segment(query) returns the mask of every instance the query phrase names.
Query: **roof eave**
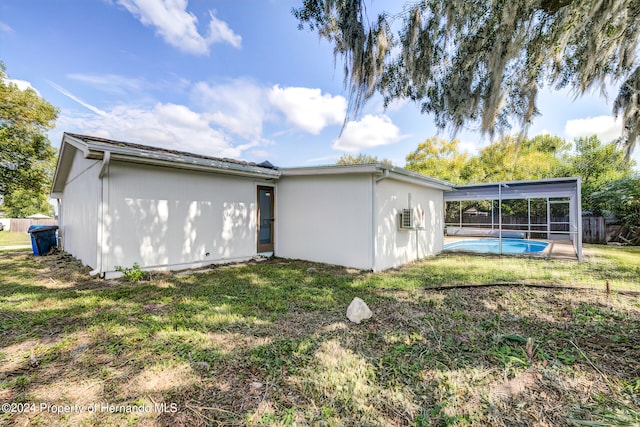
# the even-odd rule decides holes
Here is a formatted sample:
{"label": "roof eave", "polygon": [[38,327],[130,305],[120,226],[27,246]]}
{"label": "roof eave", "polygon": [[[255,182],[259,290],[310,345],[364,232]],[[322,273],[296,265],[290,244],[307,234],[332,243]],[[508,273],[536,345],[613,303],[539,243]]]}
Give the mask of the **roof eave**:
{"label": "roof eave", "polygon": [[390,171],[389,178],[404,182],[410,183],[416,185],[435,189],[445,191],[451,190],[452,187],[433,180],[428,179],[428,177],[423,178],[419,177],[415,177],[407,174],[400,173],[396,171]]}
{"label": "roof eave", "polygon": [[232,175],[262,179],[278,179],[281,174],[280,170],[264,168],[257,166],[239,164],[212,159],[147,152],[143,150],[117,146],[107,146],[103,144],[93,144],[64,132],[52,183],[50,194],[55,198],[59,198],[64,190],[66,174],[70,168],[70,164],[63,164],[69,155],[67,146],[70,146],[82,152],[84,157],[88,159],[102,160],[107,152],[111,153],[111,160],[117,160],[130,163],[153,165],[174,168]]}
{"label": "roof eave", "polygon": [[227,164],[220,162],[222,164],[214,164],[218,162],[210,160],[182,161],[174,158],[168,159],[161,158],[161,156],[136,156],[112,152],[111,161],[120,161],[130,163],[168,167],[175,169],[191,170],[232,175],[265,179],[278,179],[281,175],[279,170],[264,170],[247,166]]}
{"label": "roof eave", "polygon": [[75,138],[65,133],[63,136],[58,155],[50,192],[52,198],[58,198],[53,195],[61,194],[63,190],[67,174],[69,171],[70,165],[70,161],[65,161],[70,153],[67,154],[68,149],[66,147],[70,145],[73,149],[81,150],[86,158],[88,152],[86,144],[82,141]]}
{"label": "roof eave", "polygon": [[380,171],[379,165],[375,164],[360,164],[356,165],[338,165],[316,166],[301,167],[281,168],[282,176],[299,176],[322,175],[360,174],[363,173],[379,173]]}
{"label": "roof eave", "polygon": [[391,172],[402,176],[410,180],[415,181],[416,184],[420,185],[424,185],[433,188],[447,191],[455,188],[455,184],[447,181],[431,177],[407,170],[407,169],[396,167],[394,166],[390,167],[386,165],[381,164],[378,166],[383,169],[387,169]]}
{"label": "roof eave", "polygon": [[89,142],[86,143],[88,150],[86,158],[101,159],[106,151],[111,152],[111,160],[118,160],[133,163],[164,166],[183,169],[204,171],[235,175],[264,178],[269,179],[279,178],[280,174],[280,170],[263,168],[258,166],[245,165],[227,162],[211,159],[150,152],[139,149],[119,146],[107,147],[102,144],[93,144]]}
{"label": "roof eave", "polygon": [[282,176],[306,176],[329,175],[361,174],[366,173],[374,174],[382,176],[386,171],[390,171],[389,178],[411,183],[418,185],[441,190],[450,190],[454,188],[454,184],[441,180],[423,175],[401,168],[379,163],[374,163],[370,164],[346,165],[311,166],[307,167],[282,168]]}

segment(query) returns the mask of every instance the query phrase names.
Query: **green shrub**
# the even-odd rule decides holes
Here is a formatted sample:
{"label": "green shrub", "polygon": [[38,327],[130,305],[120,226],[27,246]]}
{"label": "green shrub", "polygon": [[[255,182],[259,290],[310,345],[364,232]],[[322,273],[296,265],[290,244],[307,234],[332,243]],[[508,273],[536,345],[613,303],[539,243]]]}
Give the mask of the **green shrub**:
{"label": "green shrub", "polygon": [[144,280],[148,280],[149,274],[141,269],[138,263],[135,263],[131,266],[133,267],[125,268],[116,265],[115,270],[122,273],[125,280],[128,281],[136,282]]}

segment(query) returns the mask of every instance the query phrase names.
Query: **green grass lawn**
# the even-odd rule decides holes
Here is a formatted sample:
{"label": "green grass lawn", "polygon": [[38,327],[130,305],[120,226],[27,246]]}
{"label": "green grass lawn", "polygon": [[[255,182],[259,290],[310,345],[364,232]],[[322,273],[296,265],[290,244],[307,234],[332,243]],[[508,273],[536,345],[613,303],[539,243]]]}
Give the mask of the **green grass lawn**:
{"label": "green grass lawn", "polygon": [[[29,411],[0,414],[0,424],[41,425],[253,425],[507,426],[520,425],[581,426],[638,425],[640,421],[640,296],[615,291],[624,289],[640,291],[640,249],[588,246],[586,263],[461,255],[444,255],[380,274],[305,262],[276,259],[188,275],[157,274],[148,281],[133,283],[88,278],[88,270],[64,254],[36,258],[21,252],[0,252],[0,400]],[[345,318],[346,307],[355,295],[367,301],[374,317],[356,326]],[[62,414],[55,412],[63,404],[86,409]],[[603,291],[607,279],[615,290],[608,296]],[[552,290],[523,285],[556,285]],[[456,289],[455,285],[496,285]]]}
{"label": "green grass lawn", "polygon": [[14,233],[7,231],[0,231],[0,246],[31,245],[31,239],[29,233]]}
{"label": "green grass lawn", "polygon": [[623,247],[592,245],[585,245],[583,252],[585,262],[547,260],[525,257],[505,257],[486,255],[470,255],[444,254],[425,263],[419,263],[408,266],[395,273],[380,276],[375,279],[383,286],[411,286],[422,285],[428,287],[474,284],[525,283],[532,284],[603,288],[608,280],[612,289],[640,290],[640,247]]}

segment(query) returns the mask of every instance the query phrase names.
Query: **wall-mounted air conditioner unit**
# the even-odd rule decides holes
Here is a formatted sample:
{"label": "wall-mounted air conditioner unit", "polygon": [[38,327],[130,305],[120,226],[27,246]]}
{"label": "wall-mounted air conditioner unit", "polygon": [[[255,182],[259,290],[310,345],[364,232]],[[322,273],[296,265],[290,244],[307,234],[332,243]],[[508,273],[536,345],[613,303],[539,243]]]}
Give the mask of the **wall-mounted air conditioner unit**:
{"label": "wall-mounted air conditioner unit", "polygon": [[415,229],[414,222],[414,217],[412,209],[402,209],[399,215],[399,228],[405,230]]}
{"label": "wall-mounted air conditioner unit", "polygon": [[401,210],[399,214],[399,228],[403,230],[424,229],[424,211],[418,208],[408,209],[406,208]]}

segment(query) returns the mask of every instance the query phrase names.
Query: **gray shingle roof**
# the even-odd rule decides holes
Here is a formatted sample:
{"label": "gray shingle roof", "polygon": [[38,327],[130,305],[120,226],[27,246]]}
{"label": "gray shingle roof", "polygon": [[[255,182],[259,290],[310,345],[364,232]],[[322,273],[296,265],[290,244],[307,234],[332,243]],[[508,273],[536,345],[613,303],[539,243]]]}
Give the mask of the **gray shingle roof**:
{"label": "gray shingle roof", "polygon": [[273,170],[279,168],[266,161],[259,164],[234,159],[209,156],[193,153],[169,149],[122,141],[114,140],[92,136],[85,135],[66,132],[65,134],[88,143],[99,145],[112,146],[135,149],[152,153],[158,153],[183,157],[188,157],[201,159],[212,160],[240,165],[264,168]]}

